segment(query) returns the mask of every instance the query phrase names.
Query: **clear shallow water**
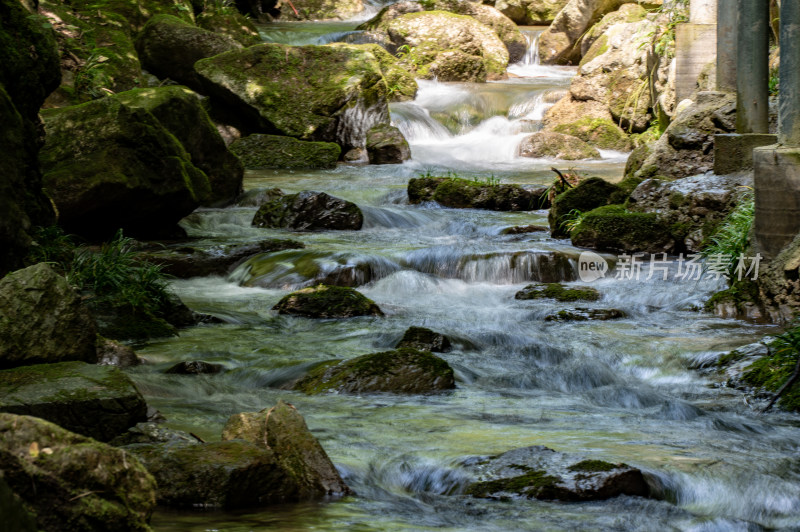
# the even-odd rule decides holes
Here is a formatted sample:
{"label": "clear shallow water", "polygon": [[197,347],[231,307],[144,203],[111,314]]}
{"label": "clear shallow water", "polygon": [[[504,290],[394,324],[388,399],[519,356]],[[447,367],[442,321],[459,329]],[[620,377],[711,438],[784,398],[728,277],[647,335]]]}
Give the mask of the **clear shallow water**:
{"label": "clear shallow water", "polygon": [[[294,237],[306,243],[306,251],[258,257],[229,276],[174,281],[174,289],[191,308],[222,317],[227,323],[183,330],[180,337],[153,341],[138,351],[151,363],[130,371],[149,402],[167,416],[169,426],[216,440],[229,414],[262,409],[281,399],[294,403],[358,496],[332,502],[281,506],[243,512],[156,512],[154,530],[536,530],[800,530],[800,423],[797,416],[781,413],[758,416],[740,395],[687,368],[692,360],[748,343],[773,329],[714,317],[694,310],[717,288],[718,283],[603,279],[592,284],[604,295],[600,301],[580,306],[624,309],[630,317],[612,322],[554,323],[543,319],[548,314],[571,306],[550,301],[517,301],[513,293],[548,272],[547,260],[559,260],[566,278],[579,251],[542,233],[500,235],[503,227],[546,223],[546,212],[502,213],[407,205],[404,192],[408,179],[425,170],[454,169],[466,175],[530,185],[550,182],[555,161],[519,160],[508,148],[522,119],[536,123],[535,104],[522,114],[511,109],[567,84],[558,77],[482,85],[422,83],[416,115],[393,109],[393,119],[414,131],[426,131],[426,114],[457,118],[464,101],[483,110],[477,124],[447,131],[447,136],[409,134],[413,159],[405,164],[379,167],[345,166],[325,172],[249,172],[247,189],[319,190],[357,202],[366,213],[363,231],[296,234],[250,227],[255,207],[200,210],[183,222],[188,232],[208,243],[253,241],[270,237]],[[623,497],[601,503],[569,504],[534,501],[492,502],[457,495],[471,476],[460,464],[466,456],[490,454],[535,444],[641,467],[664,493],[665,501]],[[452,337],[455,348],[442,356],[455,368],[458,388],[451,393],[426,397],[307,395],[274,389],[313,363],[390,349],[411,325],[431,327]],[[316,321],[277,315],[269,309],[292,288],[304,285],[314,272],[361,262],[375,266],[373,279],[358,289],[383,307],[387,317]],[[161,372],[177,361],[199,359],[226,365],[225,374],[199,377],[166,375]],[[588,174],[620,178],[623,156],[575,166]],[[256,265],[268,272],[250,287]],[[500,133],[488,133],[490,121],[503,121]]]}

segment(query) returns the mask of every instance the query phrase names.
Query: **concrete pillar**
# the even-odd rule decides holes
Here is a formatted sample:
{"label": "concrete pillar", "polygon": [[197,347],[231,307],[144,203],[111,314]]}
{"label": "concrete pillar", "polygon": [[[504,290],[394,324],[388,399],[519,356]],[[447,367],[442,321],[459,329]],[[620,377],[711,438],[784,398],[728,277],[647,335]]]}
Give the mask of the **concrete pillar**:
{"label": "concrete pillar", "polygon": [[717,31],[716,27],[717,11],[717,0],[691,0],[690,7],[690,22],[677,25],[676,30],[676,98],[678,102],[690,97],[697,89],[697,81],[704,68],[715,60]]}
{"label": "concrete pillar", "polygon": [[769,0],[738,0],[738,18],[737,75],[737,133],[745,134],[750,133],[768,134],[769,121],[768,116],[769,48]]}
{"label": "concrete pillar", "polygon": [[717,90],[724,92],[735,92],[737,83],[736,78],[736,57],[738,40],[737,33],[738,17],[737,0],[718,0],[717,23]]}
{"label": "concrete pillar", "polygon": [[767,259],[774,259],[783,248],[792,241],[800,231],[800,119],[796,116],[800,111],[800,15],[800,2],[784,0],[781,4],[781,47],[779,125],[779,145],[754,149],[755,215],[754,231],[757,249]]}
{"label": "concrete pillar", "polygon": [[779,144],[796,147],[800,147],[800,102],[800,1],[787,1],[782,3],[781,12],[781,21],[780,86],[778,138]]}

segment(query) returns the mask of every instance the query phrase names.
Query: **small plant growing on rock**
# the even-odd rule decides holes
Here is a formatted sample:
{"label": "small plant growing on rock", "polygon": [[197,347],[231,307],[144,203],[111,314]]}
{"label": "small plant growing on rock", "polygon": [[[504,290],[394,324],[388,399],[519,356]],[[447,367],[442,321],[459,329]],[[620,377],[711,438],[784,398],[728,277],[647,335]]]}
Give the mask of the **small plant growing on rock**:
{"label": "small plant growing on rock", "polygon": [[703,257],[708,260],[712,256],[723,256],[730,259],[728,266],[728,274],[730,282],[734,279],[739,258],[744,254],[749,244],[749,235],[753,222],[755,212],[753,190],[746,186],[747,190],[743,195],[739,203],[723,221],[716,232],[711,238],[711,242],[702,252]]}

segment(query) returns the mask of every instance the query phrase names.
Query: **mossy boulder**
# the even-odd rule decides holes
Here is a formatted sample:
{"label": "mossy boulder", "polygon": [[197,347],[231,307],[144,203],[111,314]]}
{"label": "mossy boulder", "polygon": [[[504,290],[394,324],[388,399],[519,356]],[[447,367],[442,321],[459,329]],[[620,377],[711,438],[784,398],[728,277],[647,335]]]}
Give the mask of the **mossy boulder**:
{"label": "mossy boulder", "polygon": [[102,441],[108,441],[137,423],[147,419],[147,406],[142,396],[132,381],[122,371],[115,367],[93,365],[76,361],[20,367],[0,371],[0,412],[41,417],[72,431]]}
{"label": "mossy boulder", "polygon": [[356,394],[384,392],[398,394],[419,394],[436,393],[456,388],[452,368],[443,360],[429,352],[408,348],[401,348],[393,351],[365,355],[343,362],[334,361],[319,365],[294,385],[294,389],[310,394],[315,394],[331,391]]}
{"label": "mossy boulder", "polygon": [[558,322],[589,321],[606,321],[615,319],[619,319],[627,317],[626,313],[618,309],[574,308],[576,309],[562,310],[553,314],[549,314],[545,316],[545,321]]}
{"label": "mossy boulder", "polygon": [[130,346],[122,344],[116,341],[105,338],[98,335],[96,342],[97,363],[100,365],[106,365],[124,368],[141,365],[143,361]]}
{"label": "mossy boulder", "polygon": [[624,131],[616,124],[612,121],[607,119],[600,119],[584,118],[575,122],[557,125],[553,129],[554,132],[572,136],[598,148],[611,150],[624,151],[630,151],[632,147],[632,143]]}
{"label": "mossy boulder", "polygon": [[296,497],[301,500],[305,500],[327,496],[349,494],[350,490],[341,478],[327,454],[318,441],[309,430],[302,415],[292,405],[279,400],[276,406],[264,409],[259,412],[248,412],[232,415],[228,420],[223,430],[222,440],[241,439],[273,452],[278,463],[284,470],[287,476],[295,481],[297,488]]}
{"label": "mossy boulder", "polygon": [[262,42],[261,38],[256,27],[251,20],[235,10],[218,10],[208,5],[205,10],[196,17],[197,26],[206,30],[229,37],[245,47],[253,46]]}
{"label": "mossy boulder", "polygon": [[319,285],[315,287],[305,288],[294,292],[281,299],[273,308],[280,314],[296,315],[312,318],[347,318],[359,316],[383,316],[381,309],[371,300],[352,288],[323,285]]}
{"label": "mossy boulder", "polygon": [[617,186],[598,177],[592,177],[565,191],[554,198],[548,218],[553,237],[568,237],[569,235],[564,225],[568,215],[574,211],[584,213],[599,207],[609,204],[619,190]]}
{"label": "mossy boulder", "polygon": [[[393,56],[385,49],[379,45],[375,44],[364,44],[359,46],[374,55],[379,64],[389,92],[387,98],[389,102],[411,101],[415,98],[418,90],[418,86],[414,77],[407,69],[402,66],[397,57]],[[335,42],[329,46],[338,46]]]}
{"label": "mossy boulder", "polygon": [[745,320],[764,323],[769,321],[768,314],[757,283],[749,279],[735,280],[730,287],[714,294],[704,303],[705,310],[712,312],[719,317]]}
{"label": "mossy boulder", "polygon": [[675,251],[676,242],[669,229],[655,213],[630,212],[620,205],[611,205],[598,208],[586,213],[571,234],[572,245],[606,251],[629,253],[635,252],[656,253],[671,253]]}
{"label": "mossy boulder", "polygon": [[56,46],[51,31],[43,28],[41,19],[34,17],[16,0],[1,0],[0,5],[0,49],[5,50],[0,66],[0,121],[4,125],[0,130],[0,248],[0,276],[22,266],[31,243],[30,228],[35,225],[48,226],[53,224],[55,217],[50,201],[42,192],[42,179],[37,160],[37,155],[41,142],[38,113],[46,97],[59,85],[61,76]]}
{"label": "mossy boulder", "polygon": [[63,84],[46,101],[46,107],[61,107],[103,97],[109,94],[132,89],[141,86],[144,82],[142,68],[134,46],[134,34],[129,22],[124,16],[110,11],[77,6],[57,0],[41,0],[39,4],[39,11],[52,26],[58,43]]}
{"label": "mossy boulder", "polygon": [[[155,481],[138,460],[124,451],[71,432],[47,421],[33,417],[2,413],[0,417],[0,469],[4,472],[3,479],[22,502],[25,510],[35,517],[37,530],[92,532],[96,531],[145,532],[150,530],[148,523],[155,506]],[[3,512],[4,524],[11,525],[8,514]],[[25,530],[13,527],[8,530]]]}
{"label": "mossy boulder", "polygon": [[303,140],[336,142],[345,150],[364,146],[366,132],[375,125],[389,122],[388,107],[389,90],[379,60],[369,47],[355,45],[315,46],[291,46],[279,44],[263,44],[218,55],[195,62],[195,69],[202,79],[207,92],[238,116],[246,130],[294,137]]}
{"label": "mossy boulder", "polygon": [[435,332],[427,328],[419,327],[411,327],[405,331],[402,338],[395,348],[409,348],[422,351],[439,352],[446,352],[450,350],[451,346],[450,338],[440,333]]}
{"label": "mossy boulder", "polygon": [[[477,58],[484,66],[485,76],[472,79],[465,79],[461,76],[455,79],[444,79],[440,77],[439,81],[471,81],[480,82],[489,79],[502,79],[509,61],[509,54],[504,44],[494,31],[471,17],[442,11],[426,11],[406,14],[390,21],[386,27],[386,33],[397,48],[408,47],[409,52],[400,60],[408,68],[414,71],[417,77],[428,78],[434,77],[435,73],[431,71],[431,66],[442,52],[456,52]],[[450,68],[449,71],[455,74],[461,71],[457,68]]]}
{"label": "mossy boulder", "polygon": [[278,13],[279,20],[343,20],[352,18],[364,10],[364,3],[360,0],[296,0],[290,4],[287,2],[277,2]]}
{"label": "mossy boulder", "polygon": [[647,10],[643,7],[635,3],[625,3],[617,10],[611,12],[602,17],[602,19],[592,26],[580,40],[581,55],[583,56],[583,61],[588,61],[587,56],[590,49],[595,42],[603,36],[610,27],[616,24],[623,23],[639,22],[647,17]]}
{"label": "mossy boulder", "polygon": [[494,7],[501,12],[518,25],[550,25],[561,10],[567,4],[569,0],[497,0]]}
{"label": "mossy boulder", "polygon": [[89,311],[73,288],[46,263],[40,263],[9,274],[0,280],[0,369],[25,365],[76,360],[93,363],[97,361],[95,323]]}
{"label": "mossy boulder", "polygon": [[188,23],[194,23],[194,11],[191,0],[140,0],[133,2],[126,0],[71,0],[70,4],[77,10],[83,12],[93,10],[114,13],[125,18],[134,32],[139,32],[152,17],[159,15],[172,15]]}
{"label": "mossy boulder", "polygon": [[11,490],[7,483],[0,476],[0,515],[3,515],[3,523],[0,529],[4,532],[36,532],[37,529],[35,517],[26,509],[22,500],[15,494]]}
{"label": "mossy boulder", "polygon": [[118,447],[129,445],[147,443],[185,442],[196,443],[200,440],[186,432],[168,428],[161,423],[155,422],[142,422],[129,429],[109,442],[109,444]]}
{"label": "mossy boulder", "polygon": [[407,141],[398,128],[387,124],[381,124],[374,127],[368,131],[366,139],[366,148],[369,158],[370,164],[398,164],[411,158],[411,152]]}
{"label": "mossy boulder", "polygon": [[623,463],[615,463],[594,459],[582,459],[578,456],[558,452],[543,446],[533,446],[514,450],[493,457],[478,457],[467,461],[467,466],[475,468],[477,473],[486,480],[473,483],[466,488],[465,493],[474,497],[506,500],[516,498],[530,498],[576,502],[608,499],[622,495],[648,497],[650,490],[642,471]]}
{"label": "mossy boulder", "polygon": [[[778,391],[791,377],[797,364],[797,354],[790,349],[783,349],[779,346],[772,345],[770,350],[770,354],[759,359],[744,369],[741,380],[744,384],[761,388],[774,393]],[[778,405],[787,410],[800,413],[800,384],[796,382],[785,390],[779,400]]]}
{"label": "mossy boulder", "polygon": [[554,299],[561,302],[588,301],[596,301],[600,298],[600,294],[596,289],[584,286],[576,287],[567,287],[559,283],[551,283],[547,284],[536,284],[528,285],[515,294],[515,299],[521,300],[544,299]]}
{"label": "mossy boulder", "polygon": [[164,128],[177,138],[190,157],[192,164],[207,175],[211,191],[210,197],[202,204],[208,206],[222,206],[231,203],[241,194],[244,169],[236,155],[229,150],[216,127],[209,117],[201,101],[200,96],[187,88],[179,86],[168,86],[155,88],[139,89],[122,93],[114,96],[128,107],[148,110],[159,121]]}
{"label": "mossy boulder", "polygon": [[197,27],[171,15],[157,15],[150,19],[136,38],[136,48],[142,64],[148,71],[162,79],[168,78],[196,89],[201,89],[201,84],[193,67],[195,61],[233,50],[238,50],[243,47],[232,37]]}
{"label": "mossy boulder", "polygon": [[535,158],[553,158],[565,160],[598,159],[601,157],[599,151],[581,139],[567,134],[545,131],[540,131],[524,138],[518,148],[518,155],[522,157]]}
{"label": "mossy boulder", "polygon": [[341,154],[341,147],[337,144],[330,142],[312,142],[298,140],[292,137],[261,134],[253,134],[237,140],[230,145],[230,150],[237,155],[246,168],[306,169],[322,169],[335,168]]}
{"label": "mossy boulder", "polygon": [[487,183],[460,178],[412,178],[409,182],[407,189],[410,203],[415,204],[425,201],[435,201],[446,207],[455,208],[471,208],[504,211],[526,211],[539,209],[540,191],[529,190],[513,184],[504,185]]}
{"label": "mossy boulder", "polygon": [[210,198],[211,192],[207,175],[191,163],[190,157],[178,140],[148,110],[129,106],[114,98],[105,98],[76,106],[43,111],[47,136],[45,145],[39,155],[46,190],[58,207],[60,224],[68,232],[95,238],[111,237],[121,227],[126,235],[148,237],[172,233],[178,221]]}
{"label": "mossy boulder", "polygon": [[285,239],[266,239],[252,244],[239,244],[219,245],[208,248],[193,247],[184,245],[164,248],[160,247],[142,252],[137,255],[141,260],[160,265],[164,273],[180,278],[203,277],[212,275],[225,276],[235,267],[250,257],[263,253],[271,253],[291,249],[300,249],[304,247],[303,243],[295,240]]}
{"label": "mossy boulder", "polygon": [[182,507],[218,507],[229,509],[264,506],[277,503],[298,501],[296,481],[287,475],[272,451],[241,440],[208,443],[172,442],[152,444],[140,444],[125,446],[126,450],[141,461],[157,482],[157,500],[160,505]]}
{"label": "mossy boulder", "polygon": [[351,202],[330,196],[324,193],[309,191],[304,191],[299,193],[279,197],[262,205],[257,212],[252,222],[253,227],[282,228],[298,231],[333,230],[360,230],[363,223],[363,214],[356,204]]}

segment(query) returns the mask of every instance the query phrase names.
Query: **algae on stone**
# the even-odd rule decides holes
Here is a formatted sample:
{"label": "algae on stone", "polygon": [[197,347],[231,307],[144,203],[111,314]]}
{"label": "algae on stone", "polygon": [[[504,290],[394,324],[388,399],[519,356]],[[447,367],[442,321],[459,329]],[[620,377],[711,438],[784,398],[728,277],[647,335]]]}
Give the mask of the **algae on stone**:
{"label": "algae on stone", "polygon": [[323,285],[318,285],[293,292],[280,300],[273,308],[281,314],[297,315],[312,318],[347,318],[359,316],[383,316],[381,309],[371,300],[352,288]]}

